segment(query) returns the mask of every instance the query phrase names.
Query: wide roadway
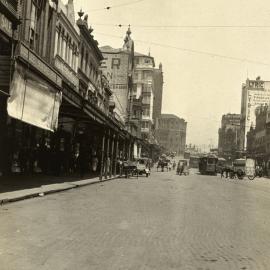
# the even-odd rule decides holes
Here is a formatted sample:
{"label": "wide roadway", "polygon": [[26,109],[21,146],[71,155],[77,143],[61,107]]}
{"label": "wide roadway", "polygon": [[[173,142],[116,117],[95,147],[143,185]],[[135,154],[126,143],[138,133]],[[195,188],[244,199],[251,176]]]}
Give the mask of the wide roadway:
{"label": "wide roadway", "polygon": [[149,178],[144,177],[125,179],[119,179],[51,195],[0,206],[0,254],[1,270],[33,269],[64,270],[70,269],[91,270],[109,270],[188,269],[202,270],[223,269],[270,269],[270,179],[242,180],[226,180],[216,176],[201,176],[194,171],[188,176],[178,176],[173,172],[153,172]]}

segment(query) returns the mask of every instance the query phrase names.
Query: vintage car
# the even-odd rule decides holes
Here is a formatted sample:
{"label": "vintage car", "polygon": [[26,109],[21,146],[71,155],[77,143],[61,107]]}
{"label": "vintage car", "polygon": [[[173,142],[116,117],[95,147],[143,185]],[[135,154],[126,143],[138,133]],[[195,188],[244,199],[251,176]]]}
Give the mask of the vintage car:
{"label": "vintage car", "polygon": [[139,158],[141,159],[137,159],[137,171],[138,175],[143,175],[145,174],[147,178],[150,174],[150,170],[151,162],[149,158]]}

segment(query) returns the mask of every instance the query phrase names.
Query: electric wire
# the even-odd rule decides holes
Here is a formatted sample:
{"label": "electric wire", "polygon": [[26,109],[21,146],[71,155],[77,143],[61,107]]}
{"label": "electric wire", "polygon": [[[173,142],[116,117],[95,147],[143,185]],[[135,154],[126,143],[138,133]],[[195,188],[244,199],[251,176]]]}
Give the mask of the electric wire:
{"label": "electric wire", "polygon": [[127,2],[120,4],[115,5],[107,6],[103,8],[100,8],[87,10],[87,12],[95,12],[107,10],[108,11],[112,9],[118,8],[131,5],[136,4],[140,2],[147,1],[145,0],[138,0],[131,2]]}
{"label": "electric wire", "polygon": [[[257,29],[255,28],[262,29],[270,29],[270,25],[148,25],[132,24],[133,29],[134,28],[145,28],[156,29],[160,30],[161,29],[165,29],[167,30],[169,28],[178,29],[221,29],[219,28],[228,29]],[[130,24],[126,24],[118,23],[119,24],[113,23],[98,23],[93,22],[93,24],[102,26],[117,27],[128,27],[129,25]]]}
{"label": "electric wire", "polygon": [[[187,52],[195,54],[205,55],[218,58],[222,58],[225,59],[239,62],[243,62],[261,65],[268,66],[270,66],[270,63],[267,63],[255,60],[245,58],[241,58],[232,56],[225,55],[209,52],[192,49],[184,48],[166,44],[156,43],[158,42],[147,41],[135,39],[134,41],[137,42],[146,44],[150,45],[149,44],[156,46],[173,49],[185,52]],[[119,39],[120,37],[121,39],[124,37],[98,32],[96,32],[97,34],[110,37],[117,38]]]}

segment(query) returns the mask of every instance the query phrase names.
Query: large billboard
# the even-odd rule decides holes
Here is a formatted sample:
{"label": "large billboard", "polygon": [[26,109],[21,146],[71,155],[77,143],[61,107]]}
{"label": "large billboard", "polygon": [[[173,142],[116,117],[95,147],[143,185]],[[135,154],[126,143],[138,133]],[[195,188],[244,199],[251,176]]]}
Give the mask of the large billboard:
{"label": "large billboard", "polygon": [[251,125],[255,127],[256,123],[256,116],[255,111],[257,107],[263,105],[267,104],[267,106],[270,102],[270,82],[259,81],[257,80],[255,81],[247,81],[247,85],[246,89],[247,93],[246,98],[246,104],[245,111],[246,109],[245,118],[245,149],[246,147],[246,137],[247,133],[250,129]]}

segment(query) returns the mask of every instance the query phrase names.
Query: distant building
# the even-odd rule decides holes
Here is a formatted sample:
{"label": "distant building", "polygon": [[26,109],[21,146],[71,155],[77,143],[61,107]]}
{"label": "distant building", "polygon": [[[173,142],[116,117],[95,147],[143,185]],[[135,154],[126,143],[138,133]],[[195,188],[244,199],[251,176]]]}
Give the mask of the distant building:
{"label": "distant building", "polygon": [[161,114],[161,115],[156,121],[156,137],[160,145],[165,148],[168,152],[176,152],[177,155],[181,155],[184,154],[186,142],[186,136],[187,122],[183,119],[176,116],[172,114]]}
{"label": "distant building", "polygon": [[270,81],[264,81],[257,77],[256,80],[251,80],[247,79],[245,84],[243,84],[242,89],[241,112],[241,118],[240,127],[241,131],[240,138],[240,150],[246,150],[247,142],[246,136],[248,131],[249,131],[251,126],[255,127],[256,123],[256,118],[255,111],[258,106],[262,105],[269,104],[270,100]]}
{"label": "distant building", "polygon": [[153,57],[135,52],[135,58],[134,56],[135,64],[135,69],[133,83],[134,83],[133,88],[133,96],[137,98],[142,97],[142,113],[141,130],[142,138],[146,140],[150,141],[152,136],[152,130],[154,122],[153,121],[153,114],[154,92],[153,76],[155,64]]}
{"label": "distant building", "polygon": [[111,100],[115,107],[115,113],[117,118],[124,123],[126,123],[129,121],[130,113],[130,94],[132,91],[133,84],[132,81],[132,77],[134,66],[134,43],[130,36],[131,34],[130,28],[129,28],[126,35],[123,48],[115,49],[109,46],[100,47],[104,59],[100,68],[109,81],[110,87],[113,93]]}
{"label": "distant building", "polygon": [[230,114],[230,113],[222,116],[221,125],[221,129],[220,127],[219,132],[218,149],[219,155],[226,157],[231,157],[235,155],[235,152],[239,150],[240,138],[240,123],[241,115],[239,114]]}
{"label": "distant building", "polygon": [[270,155],[270,132],[269,132],[267,127],[269,124],[269,114],[270,116],[269,107],[266,105],[262,105],[258,107],[257,107],[255,112],[256,118],[256,123],[255,121],[256,126],[251,126],[251,127],[247,134],[247,155],[251,156],[257,159],[260,158],[265,158],[269,153]]}
{"label": "distant building", "polygon": [[154,89],[153,87],[154,93],[153,112],[153,117],[154,121],[159,117],[160,117],[162,109],[162,105],[163,89],[163,82],[164,84],[163,78],[163,74],[162,65],[161,62],[158,69],[154,69],[153,73]]}

